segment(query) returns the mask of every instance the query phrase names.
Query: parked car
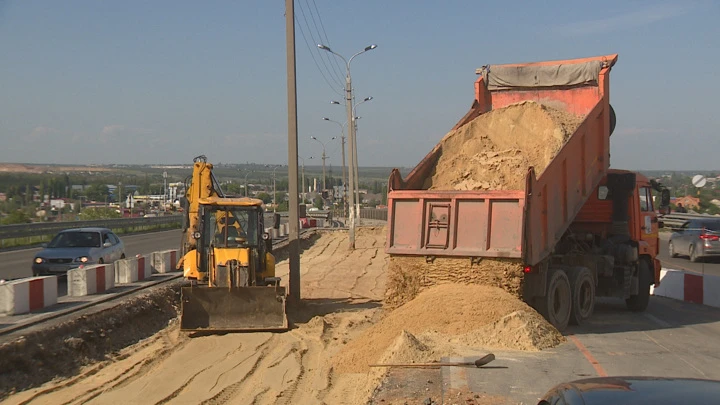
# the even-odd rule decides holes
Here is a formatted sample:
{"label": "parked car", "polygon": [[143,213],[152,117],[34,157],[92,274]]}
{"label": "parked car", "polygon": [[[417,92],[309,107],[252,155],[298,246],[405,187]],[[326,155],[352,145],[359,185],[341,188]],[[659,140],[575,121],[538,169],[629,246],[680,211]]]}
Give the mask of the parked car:
{"label": "parked car", "polygon": [[560,384],[554,387],[539,401],[538,405],[598,405],[602,404],[625,405],[675,405],[716,404],[720,395],[720,381],[700,379],[652,377],[601,377],[574,381]]}
{"label": "parked car", "polygon": [[32,268],[34,275],[55,274],[65,274],[68,270],[84,265],[108,263],[125,258],[125,247],[121,239],[108,228],[77,228],[60,231],[34,258]]}
{"label": "parked car", "polygon": [[686,255],[693,262],[709,257],[720,256],[720,219],[702,219],[691,219],[686,222],[671,235],[668,246],[668,250],[669,256],[674,257],[681,255]]}

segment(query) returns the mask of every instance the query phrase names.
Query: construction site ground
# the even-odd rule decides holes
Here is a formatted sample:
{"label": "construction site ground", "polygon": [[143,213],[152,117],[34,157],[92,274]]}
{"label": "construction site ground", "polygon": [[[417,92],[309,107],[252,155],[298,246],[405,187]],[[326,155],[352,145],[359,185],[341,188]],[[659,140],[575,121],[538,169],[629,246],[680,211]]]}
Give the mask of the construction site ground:
{"label": "construction site ground", "polygon": [[[719,354],[720,334],[720,310],[653,296],[647,313],[629,313],[620,300],[601,300],[591,321],[566,332],[567,341],[554,348],[538,351],[492,350],[497,359],[484,368],[446,367],[439,369],[390,369],[386,376],[383,368],[361,373],[338,373],[337,353],[385,316],[382,307],[388,258],[384,253],[385,233],[384,228],[362,228],[358,231],[356,251],[347,251],[347,231],[330,232],[304,239],[301,258],[303,305],[289,315],[294,327],[286,333],[242,333],[211,335],[180,333],[177,320],[170,317],[175,296],[167,291],[161,299],[143,301],[146,308],[124,324],[111,328],[95,319],[85,327],[83,338],[55,338],[44,343],[45,358],[41,352],[26,353],[21,345],[14,349],[18,355],[33,358],[20,363],[27,374],[16,376],[27,379],[28,388],[0,399],[7,404],[236,404],[532,404],[554,384],[575,379],[607,375],[653,375],[720,379]],[[118,335],[117,329],[142,337],[138,343],[123,347],[121,339],[131,340],[131,336]],[[52,365],[58,377],[44,383],[40,372]],[[156,330],[150,328],[152,310],[162,314]],[[278,265],[278,274],[287,280],[287,261]],[[90,359],[80,366],[75,360],[82,355]],[[490,350],[478,347],[478,355]]]}

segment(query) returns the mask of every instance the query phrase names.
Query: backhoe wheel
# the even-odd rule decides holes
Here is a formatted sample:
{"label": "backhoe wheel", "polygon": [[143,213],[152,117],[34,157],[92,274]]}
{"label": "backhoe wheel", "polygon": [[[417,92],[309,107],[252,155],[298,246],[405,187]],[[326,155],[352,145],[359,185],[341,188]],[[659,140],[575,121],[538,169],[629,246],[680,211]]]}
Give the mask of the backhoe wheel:
{"label": "backhoe wheel", "polygon": [[567,275],[563,270],[557,269],[550,269],[548,277],[546,296],[539,299],[538,306],[539,312],[554,326],[561,332],[567,327],[570,318],[572,306],[572,299],[571,286]]}
{"label": "backhoe wheel", "polygon": [[649,303],[650,295],[650,287],[652,280],[652,274],[649,266],[646,260],[641,260],[638,269],[638,294],[630,296],[630,298],[626,299],[626,306],[632,311],[637,312],[641,312],[645,311]]}
{"label": "backhoe wheel", "polygon": [[570,316],[570,324],[579,325],[591,317],[594,310],[595,300],[595,284],[593,274],[588,268],[582,267],[573,268],[569,275],[569,279],[572,290],[572,308]]}

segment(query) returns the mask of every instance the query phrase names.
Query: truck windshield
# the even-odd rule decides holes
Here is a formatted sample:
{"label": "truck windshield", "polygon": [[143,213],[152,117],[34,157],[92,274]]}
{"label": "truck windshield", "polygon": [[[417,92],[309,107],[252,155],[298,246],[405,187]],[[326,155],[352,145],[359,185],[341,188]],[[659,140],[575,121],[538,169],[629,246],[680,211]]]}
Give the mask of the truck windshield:
{"label": "truck windshield", "polygon": [[244,207],[212,207],[205,210],[203,221],[204,227],[205,240],[212,240],[215,247],[238,247],[253,246],[257,245],[257,237],[258,215],[255,209]]}

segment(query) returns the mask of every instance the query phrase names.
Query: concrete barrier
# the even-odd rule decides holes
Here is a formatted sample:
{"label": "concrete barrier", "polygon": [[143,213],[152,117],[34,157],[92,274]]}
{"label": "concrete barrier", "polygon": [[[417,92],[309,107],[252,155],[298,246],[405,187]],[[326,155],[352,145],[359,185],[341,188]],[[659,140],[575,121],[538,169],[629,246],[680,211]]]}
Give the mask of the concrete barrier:
{"label": "concrete barrier", "polygon": [[152,252],[152,270],[153,272],[162,274],[176,271],[177,255],[178,249],[172,249],[174,250],[169,250],[157,252]]}
{"label": "concrete barrier", "polygon": [[11,281],[0,284],[0,314],[15,315],[28,313],[37,310],[53,305],[57,303],[57,276],[41,276]]}
{"label": "concrete barrier", "polygon": [[138,254],[136,257],[115,261],[115,283],[120,284],[134,283],[135,282],[144,280],[149,277],[152,273],[145,257]]}
{"label": "concrete barrier", "polygon": [[85,266],[81,268],[71,269],[67,273],[68,296],[83,296],[103,293],[115,287],[115,266],[112,264],[100,264],[96,265]]}
{"label": "concrete barrier", "polygon": [[140,281],[148,279],[151,277],[153,272],[152,267],[152,253],[145,255],[139,255],[141,254],[136,255],[137,260],[138,276],[138,280]]}
{"label": "concrete barrier", "polygon": [[662,268],[660,278],[660,285],[656,287],[651,287],[651,294],[653,295],[666,297],[682,301],[716,307],[720,308],[720,277],[712,275],[705,275],[683,270]]}

